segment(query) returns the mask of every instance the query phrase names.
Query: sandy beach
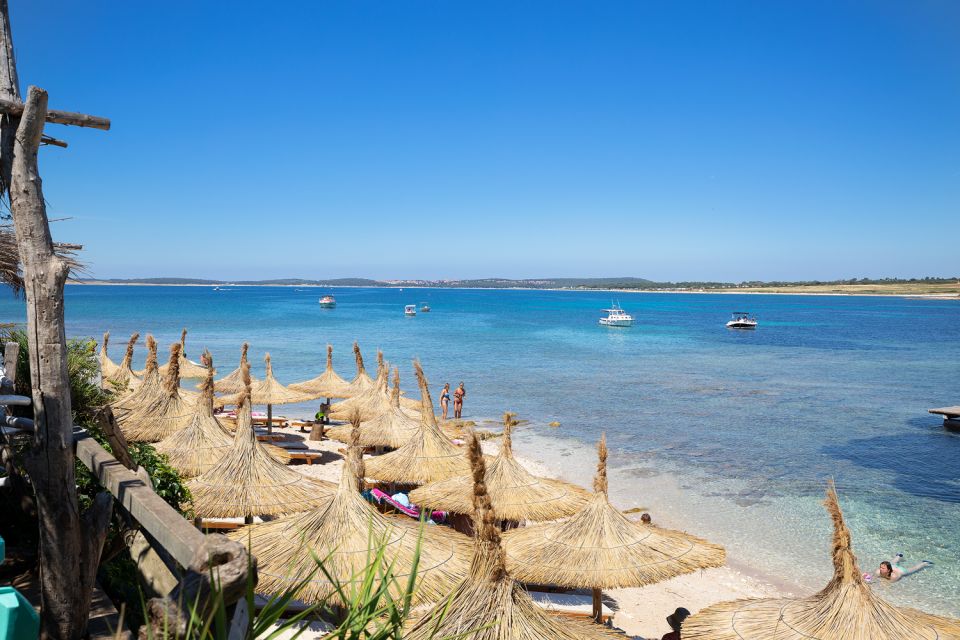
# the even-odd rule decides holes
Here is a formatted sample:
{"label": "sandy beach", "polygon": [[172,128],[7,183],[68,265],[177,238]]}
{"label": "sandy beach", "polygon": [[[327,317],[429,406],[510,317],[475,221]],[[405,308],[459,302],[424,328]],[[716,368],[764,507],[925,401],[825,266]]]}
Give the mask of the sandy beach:
{"label": "sandy beach", "polygon": [[[696,572],[642,588],[618,589],[604,592],[604,605],[613,612],[613,624],[632,637],[647,640],[658,639],[670,630],[664,619],[679,606],[684,606],[693,613],[714,603],[742,598],[784,595],[782,591],[773,585],[726,564],[722,567]],[[297,427],[281,427],[273,431],[287,435],[289,439],[303,442],[311,450],[323,452],[322,464],[298,464],[292,467],[305,475],[334,482],[338,481],[343,463],[341,452],[346,445],[334,440],[312,441],[308,439],[309,433],[301,432]],[[563,478],[563,473],[523,456],[516,457],[532,473],[546,477]],[[499,449],[499,439],[491,439],[483,442],[484,451],[494,456]],[[629,517],[639,519],[641,513],[632,513]]]}

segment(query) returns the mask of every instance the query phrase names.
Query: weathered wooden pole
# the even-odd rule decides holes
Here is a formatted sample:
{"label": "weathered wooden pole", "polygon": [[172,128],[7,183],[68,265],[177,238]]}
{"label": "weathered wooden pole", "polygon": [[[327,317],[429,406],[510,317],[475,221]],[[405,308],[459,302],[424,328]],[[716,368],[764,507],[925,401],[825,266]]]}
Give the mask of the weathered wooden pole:
{"label": "weathered wooden pole", "polygon": [[[0,99],[7,101],[20,102],[20,93],[18,76],[15,61],[7,0],[0,0]],[[0,119],[0,189],[6,193],[10,184],[14,139],[20,117],[9,114],[1,114]]]}
{"label": "weathered wooden pole", "polygon": [[16,132],[9,185],[11,209],[21,256],[27,305],[27,332],[35,428],[33,445],[26,454],[24,462],[36,495],[40,546],[42,638],[79,639],[85,633],[92,586],[112,508],[112,497],[101,493],[82,522],[79,511],[74,468],[73,434],[63,303],[69,265],[56,255],[49,229],[38,166],[38,151],[46,117],[47,93],[41,89],[31,86]]}

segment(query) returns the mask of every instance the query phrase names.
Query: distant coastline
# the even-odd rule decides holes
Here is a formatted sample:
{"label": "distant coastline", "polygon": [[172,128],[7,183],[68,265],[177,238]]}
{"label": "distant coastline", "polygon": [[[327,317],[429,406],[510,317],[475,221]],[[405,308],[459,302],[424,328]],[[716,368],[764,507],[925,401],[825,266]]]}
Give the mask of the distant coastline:
{"label": "distant coastline", "polygon": [[142,279],[89,279],[71,280],[70,283],[88,286],[174,286],[197,287],[259,287],[332,288],[342,287],[361,288],[459,289],[585,291],[620,293],[709,294],[743,294],[833,296],[890,296],[934,300],[960,300],[960,280],[943,278],[918,280],[894,280],[778,283],[696,283],[701,286],[689,286],[685,283],[659,283],[638,278],[545,279],[513,280],[504,279],[427,281],[423,280],[397,280],[381,281],[368,279],[350,278],[320,281],[292,279],[253,281],[227,281],[178,278],[146,278]]}

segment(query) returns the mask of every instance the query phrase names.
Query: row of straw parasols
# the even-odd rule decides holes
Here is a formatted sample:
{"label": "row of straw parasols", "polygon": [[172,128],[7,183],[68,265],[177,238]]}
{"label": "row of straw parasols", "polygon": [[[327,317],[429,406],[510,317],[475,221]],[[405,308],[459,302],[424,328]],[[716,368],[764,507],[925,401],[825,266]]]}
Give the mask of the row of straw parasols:
{"label": "row of straw parasols", "polygon": [[[608,501],[605,440],[598,445],[599,463],[592,495],[575,486],[529,474],[512,456],[512,415],[505,415],[503,444],[495,458],[483,458],[475,435],[471,435],[467,455],[439,429],[422,367],[414,363],[422,398],[419,415],[402,407],[396,371],[392,390],[386,390],[387,366],[379,356],[377,377],[359,384],[364,401],[351,403],[352,425],[330,431],[351,444],[339,485],[311,481],[282,465],[254,436],[250,414],[253,385],[244,355],[239,374],[244,386],[238,396],[238,425],[226,454],[190,482],[198,514],[220,515],[256,512],[280,518],[232,535],[250,541],[260,567],[260,590],[274,593],[308,578],[303,598],[313,602],[336,595],[327,574],[318,577],[313,557],[325,558],[325,568],[338,583],[350,582],[369,561],[371,539],[384,544],[383,561],[393,568],[399,583],[413,568],[414,549],[420,540],[420,602],[440,601],[434,608],[417,610],[405,637],[416,638],[463,634],[483,640],[514,638],[612,638],[606,628],[558,619],[536,606],[517,582],[593,589],[597,615],[600,589],[646,585],[725,562],[722,548],[694,536],[629,520]],[[824,590],[807,598],[746,600],[714,605],[691,617],[684,626],[684,638],[809,638],[855,640],[906,638],[960,638],[960,622],[896,607],[875,596],[860,574],[833,485],[829,486],[826,504],[834,523],[834,577]],[[381,514],[359,495],[364,478],[419,487],[410,494],[414,502],[426,508],[469,514],[473,519],[474,540],[443,527],[427,527]],[[228,448],[223,437],[214,446],[199,437],[211,427],[214,379],[211,371],[204,382],[193,418],[192,429],[179,432],[182,441],[170,450]],[[181,356],[174,345],[165,382],[150,376],[150,356],[140,389],[150,382],[156,397],[171,393],[170,376]],[[329,350],[327,372],[309,382],[326,391],[354,384],[333,379]],[[364,446],[388,446],[395,450],[364,462],[361,451]],[[504,521],[532,523],[500,534]],[[278,482],[282,470],[300,477]],[[168,438],[157,447],[165,451],[175,442]]]}

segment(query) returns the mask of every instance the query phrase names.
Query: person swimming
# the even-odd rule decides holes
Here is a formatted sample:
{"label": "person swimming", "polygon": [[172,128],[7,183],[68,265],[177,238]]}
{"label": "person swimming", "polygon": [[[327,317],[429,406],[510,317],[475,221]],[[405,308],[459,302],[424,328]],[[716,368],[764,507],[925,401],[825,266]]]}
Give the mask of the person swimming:
{"label": "person swimming", "polygon": [[[880,578],[895,582],[902,578],[916,573],[928,567],[934,565],[932,561],[924,560],[912,567],[904,568],[899,565],[903,558],[903,553],[898,553],[889,561],[882,561],[875,577]],[[865,578],[869,581],[873,576],[869,574],[865,574]]]}

